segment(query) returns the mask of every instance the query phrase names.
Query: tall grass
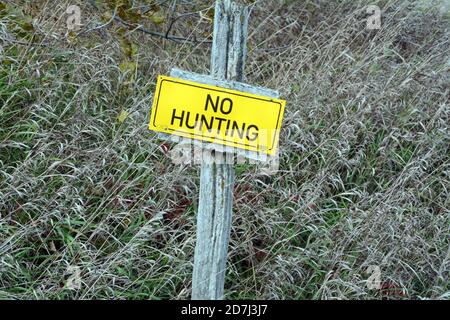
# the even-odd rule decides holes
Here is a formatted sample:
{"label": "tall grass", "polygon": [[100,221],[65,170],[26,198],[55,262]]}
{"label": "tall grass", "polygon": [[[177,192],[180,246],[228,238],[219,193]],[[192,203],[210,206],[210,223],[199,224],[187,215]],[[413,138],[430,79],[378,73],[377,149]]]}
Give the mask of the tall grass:
{"label": "tall grass", "polygon": [[[311,299],[449,298],[450,244],[450,200],[449,16],[435,0],[423,5],[404,0],[368,1],[255,1],[253,4],[245,82],[277,89],[288,102],[281,137],[280,171],[275,175],[265,176],[256,165],[238,164],[226,285],[226,298]],[[180,0],[176,12],[203,11],[180,20],[173,26],[172,33],[198,42],[176,42],[150,36],[111,19],[107,12],[83,1],[9,1],[0,16],[0,42],[2,49],[0,68],[0,299],[42,298],[189,299],[199,181],[198,167],[173,165],[167,153],[168,144],[146,129],[156,77],[175,67],[208,74],[210,43],[212,27],[210,16],[213,1],[203,1],[199,8]],[[82,8],[82,29],[76,33],[66,31],[67,5],[76,4]],[[381,30],[366,30],[366,5],[374,3],[383,9]],[[367,267],[378,265],[381,271],[381,289],[369,289]],[[148,22],[146,28],[164,32],[169,18],[163,24]],[[162,11],[169,16],[172,9],[162,6]]]}

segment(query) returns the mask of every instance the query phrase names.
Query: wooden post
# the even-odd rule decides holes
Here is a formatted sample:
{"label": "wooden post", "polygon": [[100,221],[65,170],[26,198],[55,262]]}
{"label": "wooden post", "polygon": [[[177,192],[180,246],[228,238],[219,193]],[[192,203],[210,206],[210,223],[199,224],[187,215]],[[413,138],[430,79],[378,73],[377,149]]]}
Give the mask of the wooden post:
{"label": "wooden post", "polygon": [[[192,290],[192,299],[198,300],[203,299],[208,300],[223,299],[224,293],[224,283],[229,239],[231,226],[234,178],[234,169],[232,164],[214,163],[202,163],[201,169],[199,203],[197,222],[197,234],[195,251]],[[227,80],[242,81],[246,51],[246,43],[248,23],[248,10],[228,0],[216,0],[213,42],[211,61],[211,76],[218,80]],[[214,157],[224,159],[224,155],[215,153]]]}

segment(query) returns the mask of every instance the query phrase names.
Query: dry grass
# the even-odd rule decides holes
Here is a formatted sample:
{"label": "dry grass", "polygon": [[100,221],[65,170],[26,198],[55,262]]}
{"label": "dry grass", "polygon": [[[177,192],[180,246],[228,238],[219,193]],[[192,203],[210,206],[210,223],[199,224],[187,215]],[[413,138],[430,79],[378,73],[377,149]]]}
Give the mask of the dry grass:
{"label": "dry grass", "polygon": [[[226,298],[309,299],[450,298],[450,200],[449,15],[440,11],[439,0],[422,6],[413,1],[274,1],[256,1],[251,21],[246,82],[279,90],[288,102],[281,138],[280,172],[265,177],[256,166],[241,164],[236,167],[237,175],[233,223],[226,281]],[[198,167],[172,165],[162,142],[146,129],[156,76],[176,67],[201,73],[209,73],[209,44],[169,42],[134,31],[121,36],[117,21],[99,29],[101,12],[81,1],[83,30],[92,30],[75,37],[67,34],[65,27],[67,1],[8,1],[34,16],[34,40],[17,36],[15,17],[9,14],[0,18],[0,43],[3,48],[0,75],[0,298],[76,299],[111,298],[146,299],[189,298],[195,233],[195,217],[198,193]],[[202,1],[202,18],[191,16],[176,23],[173,33],[191,38],[208,39],[212,28],[207,16],[213,1]],[[366,30],[366,5],[375,3],[383,9],[382,30]],[[382,290],[368,289],[366,269],[372,264],[381,267]],[[193,9],[188,1],[179,1],[177,10],[183,13]],[[122,110],[130,113],[123,123],[116,119]],[[137,46],[137,52],[127,56],[126,49]],[[137,69],[127,68],[124,62],[137,63]],[[165,25],[147,25],[163,32]],[[79,271],[81,284],[74,277]]]}

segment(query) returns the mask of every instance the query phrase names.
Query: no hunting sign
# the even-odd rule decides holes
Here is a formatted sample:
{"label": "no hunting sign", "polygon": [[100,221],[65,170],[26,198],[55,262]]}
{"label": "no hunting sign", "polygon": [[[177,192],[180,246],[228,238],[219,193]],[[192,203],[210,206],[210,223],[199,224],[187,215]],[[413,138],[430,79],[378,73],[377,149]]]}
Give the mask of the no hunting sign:
{"label": "no hunting sign", "polygon": [[278,146],[279,134],[285,107],[285,101],[277,99],[239,91],[166,76],[160,76],[157,83],[150,122],[149,129],[160,132],[251,151],[272,155],[276,153]]}

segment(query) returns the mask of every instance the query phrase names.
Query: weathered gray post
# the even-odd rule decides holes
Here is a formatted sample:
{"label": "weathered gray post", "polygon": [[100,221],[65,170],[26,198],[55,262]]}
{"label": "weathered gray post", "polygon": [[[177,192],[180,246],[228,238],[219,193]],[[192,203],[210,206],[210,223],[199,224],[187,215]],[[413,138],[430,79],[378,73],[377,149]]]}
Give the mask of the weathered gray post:
{"label": "weathered gray post", "polygon": [[[201,169],[199,203],[197,222],[197,234],[195,251],[192,290],[192,299],[222,299],[224,294],[224,282],[232,215],[234,176],[233,164],[203,163]],[[215,9],[214,30],[211,60],[211,76],[218,80],[227,80],[242,81],[246,52],[246,43],[248,23],[248,10],[228,0],[217,0]],[[214,157],[224,157],[220,153]]]}

